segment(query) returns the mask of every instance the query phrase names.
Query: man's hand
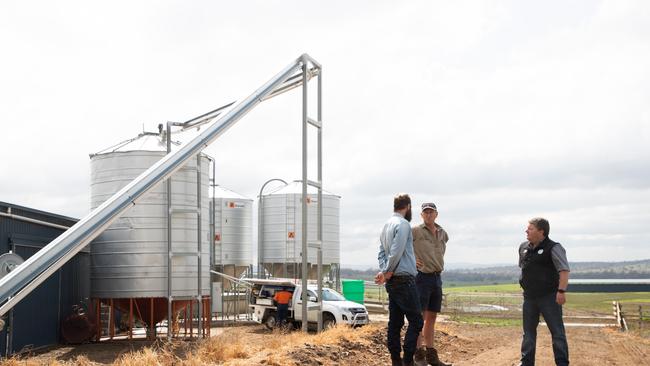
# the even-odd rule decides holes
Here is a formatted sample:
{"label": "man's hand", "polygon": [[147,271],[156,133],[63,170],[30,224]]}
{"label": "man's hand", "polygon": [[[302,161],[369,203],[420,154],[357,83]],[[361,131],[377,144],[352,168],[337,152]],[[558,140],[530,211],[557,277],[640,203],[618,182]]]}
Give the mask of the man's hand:
{"label": "man's hand", "polygon": [[422,268],[423,264],[423,262],[418,258],[416,258],[416,267],[419,271]]}
{"label": "man's hand", "polygon": [[385,278],[383,272],[378,272],[376,276],[375,277],[375,283],[377,284],[381,284],[385,283]]}
{"label": "man's hand", "polygon": [[385,282],[386,281],[390,280],[391,276],[392,278],[393,272],[388,272],[384,273]]}
{"label": "man's hand", "polygon": [[556,297],[556,302],[560,305],[564,305],[566,301],[566,297],[565,293],[563,293],[557,292]]}

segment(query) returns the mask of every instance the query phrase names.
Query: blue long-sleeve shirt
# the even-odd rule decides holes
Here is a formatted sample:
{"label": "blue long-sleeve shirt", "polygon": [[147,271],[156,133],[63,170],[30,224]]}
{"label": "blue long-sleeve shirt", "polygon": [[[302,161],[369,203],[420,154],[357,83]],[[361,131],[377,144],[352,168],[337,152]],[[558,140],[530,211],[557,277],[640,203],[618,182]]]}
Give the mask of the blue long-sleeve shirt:
{"label": "blue long-sleeve shirt", "polygon": [[392,272],[396,275],[408,274],[413,276],[417,275],[413,243],[412,229],[408,221],[404,219],[402,215],[396,212],[387,222],[384,226],[380,238],[380,244],[378,258],[380,271],[384,273],[388,272]]}

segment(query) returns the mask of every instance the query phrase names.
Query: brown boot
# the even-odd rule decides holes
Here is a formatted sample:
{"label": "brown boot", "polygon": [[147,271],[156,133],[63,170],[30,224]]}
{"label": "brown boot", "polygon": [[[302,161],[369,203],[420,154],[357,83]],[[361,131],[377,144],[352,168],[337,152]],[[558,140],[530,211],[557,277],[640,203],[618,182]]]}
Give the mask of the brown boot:
{"label": "brown boot", "polygon": [[438,356],[437,351],[435,348],[428,348],[427,346],[426,353],[426,359],[429,364],[433,366],[453,366],[450,364],[448,364],[441,361],[440,360]]}
{"label": "brown boot", "polygon": [[417,366],[428,366],[428,364],[426,360],[426,349],[423,347],[417,349],[414,355],[414,365]]}

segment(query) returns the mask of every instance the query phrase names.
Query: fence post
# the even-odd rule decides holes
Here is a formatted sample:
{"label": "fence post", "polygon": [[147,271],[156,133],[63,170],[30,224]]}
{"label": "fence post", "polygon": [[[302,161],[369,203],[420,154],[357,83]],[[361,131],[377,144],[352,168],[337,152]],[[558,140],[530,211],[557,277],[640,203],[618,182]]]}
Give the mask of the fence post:
{"label": "fence post", "polygon": [[643,309],[642,305],[639,305],[639,330],[642,330],[643,326]]}

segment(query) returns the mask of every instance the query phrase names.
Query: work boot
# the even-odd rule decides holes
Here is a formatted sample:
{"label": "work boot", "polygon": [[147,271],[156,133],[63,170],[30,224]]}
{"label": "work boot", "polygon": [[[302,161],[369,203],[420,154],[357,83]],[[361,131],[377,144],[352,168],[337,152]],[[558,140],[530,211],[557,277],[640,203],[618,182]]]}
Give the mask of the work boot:
{"label": "work boot", "polygon": [[429,364],[433,366],[453,366],[450,364],[445,363],[441,361],[440,362],[437,352],[438,351],[434,348],[427,348],[426,351],[426,359]]}
{"label": "work boot", "polygon": [[396,356],[391,355],[391,365],[394,366],[403,366],[403,364],[401,356],[398,355]]}
{"label": "work boot", "polygon": [[417,366],[428,366],[428,363],[426,359],[426,349],[423,347],[417,349],[414,355],[414,365]]}

